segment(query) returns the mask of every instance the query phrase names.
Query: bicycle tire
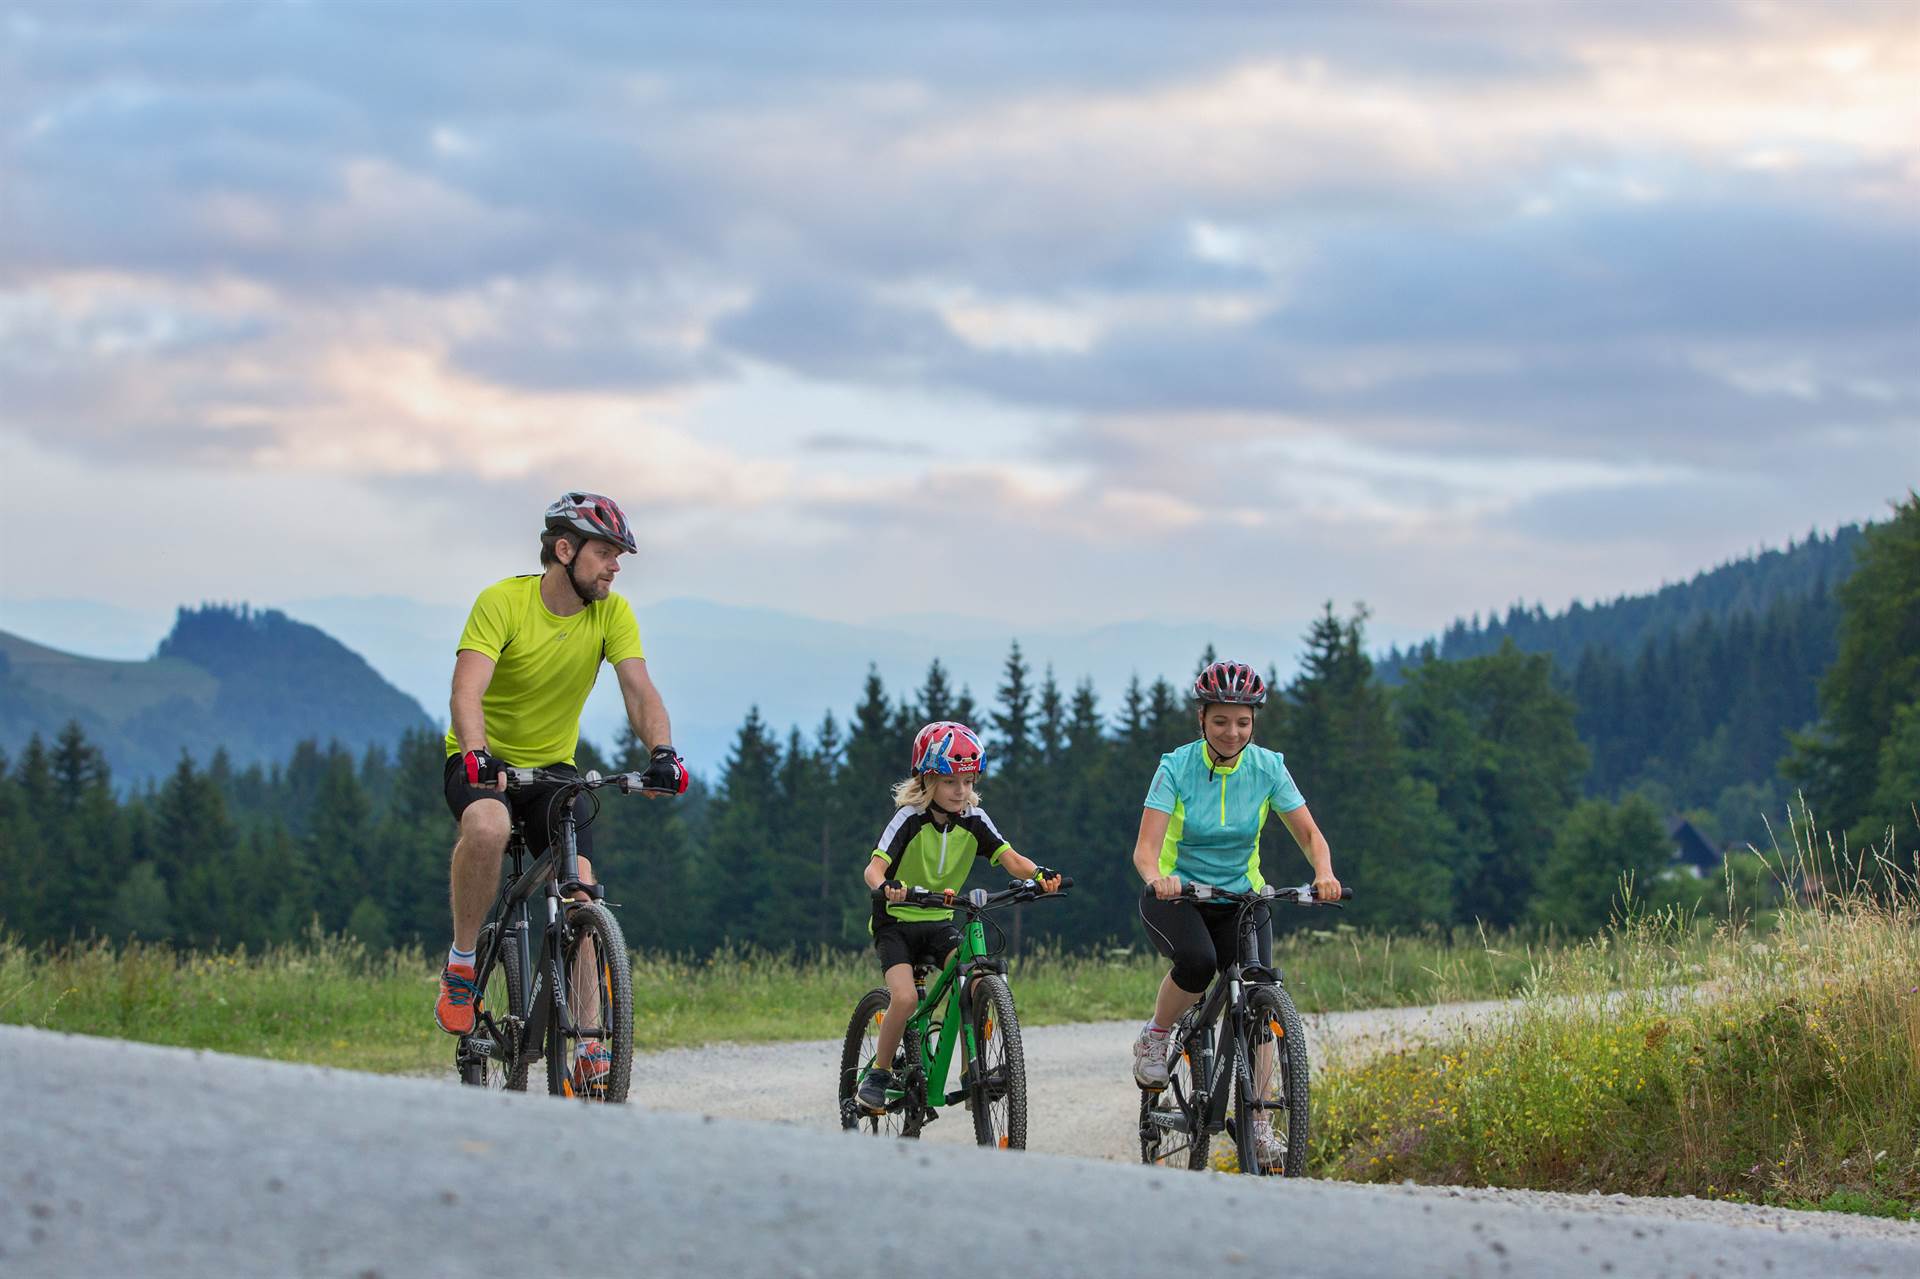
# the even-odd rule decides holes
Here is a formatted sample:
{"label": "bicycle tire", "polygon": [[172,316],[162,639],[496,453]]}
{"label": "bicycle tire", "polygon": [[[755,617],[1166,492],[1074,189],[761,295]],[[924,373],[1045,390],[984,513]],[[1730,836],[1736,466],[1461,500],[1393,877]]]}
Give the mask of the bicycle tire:
{"label": "bicycle tire", "polygon": [[[1168,1084],[1158,1091],[1142,1090],[1139,1129],[1143,1164],[1174,1167],[1183,1155],[1186,1168],[1199,1171],[1207,1168],[1212,1136],[1205,1128],[1205,1098],[1199,1095],[1191,1049],[1194,1027],[1184,1017],[1174,1032],[1186,1049],[1168,1062]],[[1157,1113],[1163,1120],[1174,1110],[1182,1113],[1187,1130],[1183,1135],[1154,1120]]]}
{"label": "bicycle tire", "polygon": [[546,1055],[549,1093],[595,1103],[616,1104],[626,1102],[630,1088],[633,1046],[633,1007],[630,960],[622,932],[611,912],[600,902],[571,902],[565,914],[559,980],[568,980],[570,1018],[577,999],[570,980],[581,948],[590,940],[596,947],[602,1041],[612,1057],[604,1083],[592,1089],[576,1088],[574,1078],[578,1037],[550,1017]]}
{"label": "bicycle tire", "polygon": [[860,1075],[877,1049],[878,1028],[892,999],[884,987],[868,991],[856,1004],[845,1035],[838,1079],[838,1112],[843,1130],[856,1131],[864,1128],[870,1135],[918,1138],[924,1121],[914,1090],[919,1078],[919,1038],[911,1024],[903,1035],[892,1067],[908,1093],[908,1100],[899,1110],[877,1115],[863,1109],[855,1099]]}
{"label": "bicycle tire", "polygon": [[1264,1108],[1285,1146],[1284,1159],[1278,1168],[1261,1164],[1254,1156],[1250,1122],[1256,1109],[1247,1093],[1255,1063],[1250,1055],[1236,1067],[1234,1110],[1241,1171],[1250,1175],[1304,1176],[1306,1170],[1310,1125],[1310,1084],[1306,1041],[1301,1020],[1284,986],[1265,985],[1252,988],[1246,1000],[1247,1026],[1252,1030],[1247,1048],[1254,1053],[1266,1043],[1276,1043],[1276,1061]]}
{"label": "bicycle tire", "polygon": [[968,1086],[977,1144],[1006,1149],[1025,1149],[1027,1140],[1027,1086],[1021,1030],[1011,990],[1004,978],[989,974],[970,982],[971,1018],[980,1067],[971,1075]]}
{"label": "bicycle tire", "polygon": [[[518,949],[510,943],[501,947],[485,973],[480,975],[485,990],[479,1007],[486,1009],[504,1005],[513,1024],[525,1028],[528,997]],[[463,1036],[456,1050],[456,1070],[463,1085],[499,1090],[525,1092],[530,1068],[523,1059],[508,1066],[489,1058],[470,1055],[465,1049],[469,1036]],[[510,1046],[518,1057],[522,1046],[517,1040]],[[484,933],[480,949],[485,950],[487,943]]]}

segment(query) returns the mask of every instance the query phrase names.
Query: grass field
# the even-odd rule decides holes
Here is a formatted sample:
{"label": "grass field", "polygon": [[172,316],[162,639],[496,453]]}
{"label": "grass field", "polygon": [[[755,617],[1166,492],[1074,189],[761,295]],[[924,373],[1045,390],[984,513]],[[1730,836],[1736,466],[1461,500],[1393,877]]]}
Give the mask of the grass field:
{"label": "grass field", "polygon": [[1788,884],[1829,886],[1777,914],[1764,934],[1734,923],[1713,930],[1704,949],[1694,922],[1671,915],[1628,921],[1588,944],[1547,954],[1513,1014],[1446,1043],[1325,1071],[1314,1082],[1315,1174],[1355,1179],[1699,1196],[1910,1217],[1920,1215],[1920,905],[1912,877],[1887,866],[1836,867],[1802,830],[1778,870]]}
{"label": "grass field", "polygon": [[[193,954],[148,944],[117,947],[98,942],[35,952],[0,940],[0,1022],[381,1072],[451,1069],[451,1041],[432,1024],[431,1009],[440,961],[413,950],[372,956],[352,941],[315,935],[302,945],[259,953]],[[733,951],[701,960],[635,956],[636,1044],[642,1050],[716,1042],[838,1038],[859,995],[879,981],[869,952],[802,956]],[[1275,954],[1303,1011],[1330,1010],[1502,997],[1521,990],[1550,948],[1519,937],[1378,936],[1338,929],[1282,935]],[[1157,956],[1135,951],[1097,955],[1029,954],[1013,962],[1012,975],[1024,1021],[1037,1024],[1144,1017],[1166,964]]]}

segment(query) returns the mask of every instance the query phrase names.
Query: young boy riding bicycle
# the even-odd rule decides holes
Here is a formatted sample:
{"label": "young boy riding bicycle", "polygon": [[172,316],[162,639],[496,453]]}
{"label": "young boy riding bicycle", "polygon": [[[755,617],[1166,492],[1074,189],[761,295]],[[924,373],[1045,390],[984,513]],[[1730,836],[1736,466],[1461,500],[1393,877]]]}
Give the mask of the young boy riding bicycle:
{"label": "young boy riding bicycle", "polygon": [[[984,763],[984,748],[973,730],[958,722],[941,721],[925,725],[914,738],[909,777],[892,788],[897,810],[868,859],[863,877],[869,888],[883,892],[885,903],[875,903],[870,927],[891,1002],[876,1040],[875,1062],[891,1062],[917,1003],[914,965],[944,966],[961,943],[951,908],[905,905],[910,886],[940,893],[950,902],[979,858],[1019,879],[1038,879],[1049,893],[1060,888],[1061,875],[1039,866],[1007,844],[984,809],[977,805],[976,782]],[[860,1081],[856,1099],[869,1111],[884,1111],[894,1080],[892,1070],[876,1065]]]}

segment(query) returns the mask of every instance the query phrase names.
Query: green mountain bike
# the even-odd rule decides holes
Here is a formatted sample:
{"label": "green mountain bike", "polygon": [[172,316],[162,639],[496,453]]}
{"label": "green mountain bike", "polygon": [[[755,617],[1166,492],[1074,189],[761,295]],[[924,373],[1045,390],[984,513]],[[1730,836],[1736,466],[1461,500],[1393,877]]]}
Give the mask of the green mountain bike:
{"label": "green mountain bike", "polygon": [[[916,1138],[944,1105],[964,1104],[972,1115],[976,1140],[980,1145],[1024,1150],[1027,1138],[1027,1084],[1020,1028],[1003,955],[986,944],[987,913],[1004,907],[1060,897],[1074,881],[1063,876],[1059,889],[1050,894],[1034,880],[1018,880],[996,894],[978,888],[948,903],[942,895],[916,887],[909,890],[906,905],[952,908],[966,917],[958,950],[935,977],[931,965],[916,966],[914,974],[918,1002],[892,1063],[897,1087],[890,1089],[885,1113],[869,1113],[855,1099],[860,1080],[875,1064],[879,1029],[891,1000],[885,987],[870,990],[856,1003],[845,1038],[838,1079],[839,1113],[844,1130],[863,1128],[872,1134]],[[956,1054],[960,1060],[959,1088],[949,1091],[947,1086]]]}

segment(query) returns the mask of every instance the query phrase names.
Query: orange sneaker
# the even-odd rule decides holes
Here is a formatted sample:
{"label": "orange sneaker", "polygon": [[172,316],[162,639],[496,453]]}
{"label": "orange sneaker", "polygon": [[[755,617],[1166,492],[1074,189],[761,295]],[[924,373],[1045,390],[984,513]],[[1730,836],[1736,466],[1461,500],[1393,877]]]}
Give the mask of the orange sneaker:
{"label": "orange sneaker", "polygon": [[605,1095],[606,1082],[611,1066],[611,1052],[604,1044],[596,1040],[582,1040],[577,1047],[573,1082],[578,1095],[595,1099]]}
{"label": "orange sneaker", "polygon": [[440,990],[435,1011],[436,1021],[442,1030],[454,1035],[464,1035],[472,1032],[481,992],[475,982],[475,967],[467,964],[449,964],[442,973]]}

